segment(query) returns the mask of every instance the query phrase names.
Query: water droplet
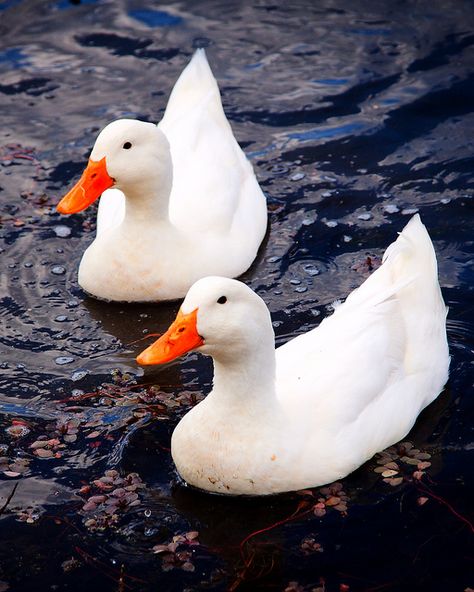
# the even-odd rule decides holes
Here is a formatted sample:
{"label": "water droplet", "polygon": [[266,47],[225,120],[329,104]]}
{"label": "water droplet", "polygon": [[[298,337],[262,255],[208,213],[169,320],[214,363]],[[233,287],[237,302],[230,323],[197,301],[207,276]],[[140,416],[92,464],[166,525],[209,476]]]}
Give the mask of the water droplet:
{"label": "water droplet", "polygon": [[299,293],[303,293],[307,291],[307,287],[305,286],[298,286],[295,290],[295,292]]}
{"label": "water droplet", "polygon": [[331,183],[335,183],[337,180],[337,178],[329,175],[323,175],[325,174],[321,175],[321,180],[330,182]]}
{"label": "water droplet", "polygon": [[316,216],[312,216],[314,217],[308,217],[302,220],[302,225],[307,226],[312,225],[316,220]]}
{"label": "water droplet", "polygon": [[66,270],[63,266],[57,265],[58,266],[54,266],[51,270],[52,273],[56,275],[61,275],[65,274]]}
{"label": "water droplet", "polygon": [[393,214],[398,212],[400,211],[398,207],[396,205],[392,204],[389,204],[384,207],[384,211],[389,214]]}
{"label": "water droplet", "polygon": [[365,221],[372,219],[372,214],[370,213],[363,213],[358,216],[358,219]]}
{"label": "water droplet", "polygon": [[25,268],[30,268],[34,265],[30,262],[25,262],[24,265]]}
{"label": "water droplet", "polygon": [[352,241],[352,237],[348,235],[344,235],[343,238],[344,242],[347,243],[351,241]]}
{"label": "water droplet", "polygon": [[61,356],[56,358],[55,359],[55,363],[59,365],[65,365],[74,362],[74,358],[73,357],[65,356]]}
{"label": "water droplet", "polygon": [[321,197],[327,198],[332,196],[332,192],[330,191],[326,191],[321,194],[323,196]]}
{"label": "water droplet", "polygon": [[403,214],[401,215],[412,215],[416,214],[419,210],[418,208],[414,207],[410,208],[404,208],[401,213]]}
{"label": "water droplet", "polygon": [[291,279],[290,282],[290,284],[294,285],[298,285],[301,284],[301,280],[297,279]]}
{"label": "water droplet", "polygon": [[144,531],[144,535],[147,537],[149,537],[154,535],[156,531],[156,529],[152,528],[145,528]]}
{"label": "water droplet", "polygon": [[54,320],[58,322],[64,322],[68,320],[68,317],[65,315],[58,315]]}
{"label": "water droplet", "polygon": [[82,379],[89,374],[90,374],[89,370],[84,369],[80,369],[76,371],[71,375],[71,380],[75,382],[80,380]]}
{"label": "water droplet", "polygon": [[336,227],[338,224],[339,223],[335,220],[328,220],[325,222],[326,226],[327,226],[331,228]]}
{"label": "water droplet", "polygon": [[146,518],[150,518],[152,514],[152,511],[150,509],[146,509],[144,512],[144,514]]}
{"label": "water droplet", "polygon": [[305,173],[296,173],[290,177],[290,180],[293,181],[297,181],[301,180],[305,177]]}
{"label": "water droplet", "polygon": [[57,237],[64,238],[68,238],[71,234],[71,229],[67,226],[63,225],[59,225],[54,227],[54,231]]}
{"label": "water droplet", "polygon": [[442,198],[440,201],[441,203],[445,205],[451,202],[451,198]]}
{"label": "water droplet", "polygon": [[73,300],[69,300],[67,303],[67,305],[69,308],[73,308],[78,306],[79,305],[79,301],[74,299]]}
{"label": "water droplet", "polygon": [[273,263],[277,262],[281,260],[281,257],[277,256],[272,256],[266,259],[268,263]]}
{"label": "water droplet", "polygon": [[320,270],[312,264],[307,264],[303,266],[303,270],[309,275],[311,276],[315,276],[320,274]]}

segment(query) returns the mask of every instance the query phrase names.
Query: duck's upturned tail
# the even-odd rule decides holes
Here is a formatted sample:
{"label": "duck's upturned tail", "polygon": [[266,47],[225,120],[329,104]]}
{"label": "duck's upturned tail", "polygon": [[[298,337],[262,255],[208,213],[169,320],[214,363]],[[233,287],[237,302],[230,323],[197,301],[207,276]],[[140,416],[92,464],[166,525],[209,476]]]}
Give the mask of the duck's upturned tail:
{"label": "duck's upturned tail", "polygon": [[180,119],[187,115],[202,111],[217,118],[220,122],[225,119],[218,85],[210,67],[204,49],[198,49],[177,80],[170,95],[164,116],[158,126],[167,134]]}
{"label": "duck's upturned tail", "polygon": [[446,308],[442,297],[438,279],[437,260],[431,239],[418,214],[411,218],[397,239],[386,250],[381,267],[377,270],[356,290],[346,299],[346,306],[353,307],[368,305],[377,307],[390,300],[395,300],[404,335],[404,369],[407,376],[412,376],[419,386],[418,391],[427,394],[420,402],[420,410],[434,400],[447,380],[450,361],[446,333]]}
{"label": "duck's upturned tail", "polygon": [[443,300],[438,280],[438,268],[434,248],[429,235],[418,214],[411,219],[400,234],[396,241],[389,246],[384,254],[382,267],[390,274],[392,283],[396,290],[395,296],[400,304],[406,338],[405,368],[407,373],[419,378],[421,383],[426,382],[431,383],[422,389],[428,394],[422,404],[422,408],[429,404],[438,394],[447,379],[450,360],[446,332],[446,318],[447,310]]}

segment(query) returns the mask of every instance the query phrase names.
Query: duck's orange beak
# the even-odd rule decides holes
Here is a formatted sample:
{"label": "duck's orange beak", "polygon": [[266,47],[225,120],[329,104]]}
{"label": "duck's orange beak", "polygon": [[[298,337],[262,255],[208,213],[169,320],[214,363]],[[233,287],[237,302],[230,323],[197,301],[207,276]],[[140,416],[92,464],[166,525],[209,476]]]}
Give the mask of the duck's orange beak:
{"label": "duck's orange beak", "polygon": [[197,327],[197,318],[198,308],[190,313],[184,315],[180,309],[175,320],[166,332],[156,341],[139,355],[136,359],[137,363],[141,365],[147,365],[162,364],[171,361],[188,352],[204,344],[204,339],[198,334]]}
{"label": "duck's orange beak", "polygon": [[105,156],[99,161],[90,160],[80,179],[76,184],[62,199],[57,206],[57,211],[63,214],[74,214],[82,211],[94,202],[103,192],[114,184],[114,179],[109,176],[106,166],[106,158]]}

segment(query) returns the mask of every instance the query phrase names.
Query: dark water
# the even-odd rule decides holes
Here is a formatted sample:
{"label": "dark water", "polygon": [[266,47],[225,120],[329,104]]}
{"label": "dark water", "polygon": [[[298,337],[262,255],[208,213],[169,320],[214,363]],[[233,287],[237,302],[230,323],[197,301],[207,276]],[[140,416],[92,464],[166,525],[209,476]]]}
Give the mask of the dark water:
{"label": "dark water", "polygon": [[[320,591],[430,590],[459,591],[474,585],[472,535],[466,519],[473,496],[472,469],[467,462],[472,449],[473,254],[474,8],[470,1],[401,1],[239,2],[211,1],[178,3],[8,0],[0,2],[0,181],[1,325],[0,346],[0,590],[42,591],[275,590]],[[289,517],[300,507],[301,497],[290,495],[261,500],[224,499],[194,492],[178,482],[168,450],[172,430],[193,399],[210,390],[211,362],[193,354],[164,371],[138,369],[133,359],[148,342],[132,343],[167,326],[179,306],[112,306],[88,299],[76,285],[79,257],[94,236],[95,211],[64,218],[53,207],[82,169],[100,127],[122,116],[159,121],[172,85],[197,46],[208,46],[208,56],[221,88],[225,110],[238,139],[251,158],[269,203],[271,231],[257,262],[243,279],[268,302],[279,343],[314,326],[331,311],[331,303],[361,283],[414,211],[419,211],[432,237],[439,260],[440,280],[450,311],[448,325],[452,360],[450,380],[443,395],[423,414],[408,440],[433,455],[424,481],[430,496],[411,481],[390,488],[374,471],[373,461],[342,482],[350,501],[347,516],[333,510],[320,519],[311,513],[259,534],[241,547],[246,535]],[[125,501],[115,525],[99,532],[88,522],[79,491],[112,468],[123,477],[136,471],[145,486],[138,489],[140,505]],[[179,547],[193,555],[178,559],[173,570],[151,549],[189,531],[199,531],[199,545]],[[323,550],[310,552],[300,546],[304,537],[313,537]],[[44,459],[30,444],[52,440]],[[5,510],[1,509],[17,482],[17,489]]]}

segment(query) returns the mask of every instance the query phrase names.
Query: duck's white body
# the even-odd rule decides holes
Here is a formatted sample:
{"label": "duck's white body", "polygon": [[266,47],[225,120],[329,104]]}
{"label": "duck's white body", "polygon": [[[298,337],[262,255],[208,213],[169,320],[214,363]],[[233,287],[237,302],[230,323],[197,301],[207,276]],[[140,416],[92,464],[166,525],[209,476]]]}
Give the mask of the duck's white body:
{"label": "duck's white body", "polygon": [[[196,280],[212,273],[234,278],[248,269],[255,257],[266,230],[267,220],[266,200],[255,177],[252,167],[235,139],[222,107],[219,90],[208,64],[204,50],[198,50],[176,83],[169,100],[165,114],[150,142],[160,146],[157,159],[148,161],[148,154],[139,155],[136,147],[141,140],[140,129],[135,129],[133,124],[149,125],[142,122],[119,121],[109,125],[99,136],[91,156],[95,162],[106,156],[108,172],[118,188],[105,191],[100,200],[97,223],[97,237],[84,254],[79,271],[79,284],[92,295],[109,300],[130,301],[170,300],[182,297]],[[118,154],[115,164],[111,152],[134,134],[137,138],[126,154]],[[134,183],[125,178],[129,162],[134,169],[140,168],[149,182],[144,183],[140,177]]]}
{"label": "duck's white body", "polygon": [[[449,363],[445,321],[446,311],[438,283],[436,257],[427,231],[416,214],[386,253],[383,264],[317,328],[292,340],[275,351],[273,329],[268,311],[259,297],[238,281],[206,277],[191,288],[182,306],[183,314],[197,309],[197,331],[205,342],[198,350],[213,356],[215,372],[213,391],[180,421],[172,435],[172,455],[179,473],[190,485],[218,493],[263,495],[317,486],[344,477],[381,450],[403,438],[410,430],[421,410],[436,398],[447,380]],[[226,294],[228,303],[218,306],[215,299],[221,292]]]}

